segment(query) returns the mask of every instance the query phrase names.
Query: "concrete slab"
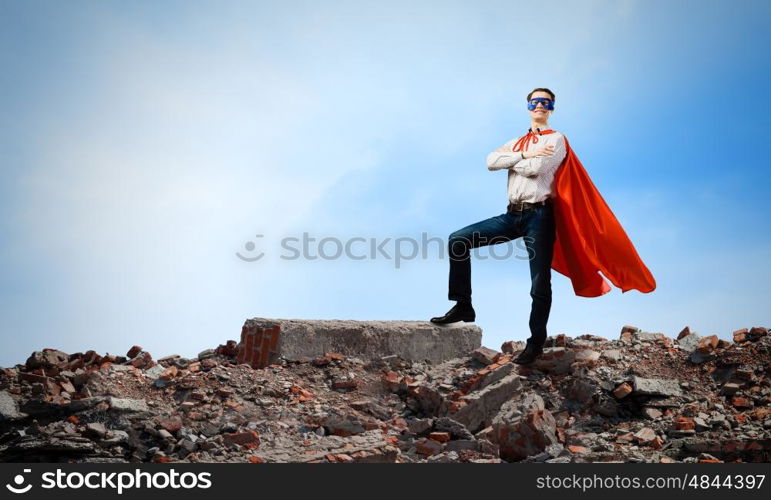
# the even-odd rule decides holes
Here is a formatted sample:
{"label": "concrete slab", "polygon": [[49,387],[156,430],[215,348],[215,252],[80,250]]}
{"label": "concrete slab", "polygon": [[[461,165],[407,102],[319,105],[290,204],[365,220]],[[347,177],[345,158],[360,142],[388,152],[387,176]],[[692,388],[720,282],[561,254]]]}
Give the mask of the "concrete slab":
{"label": "concrete slab", "polygon": [[237,361],[251,364],[256,368],[275,362],[280,356],[290,360],[319,357],[328,352],[333,352],[368,360],[394,355],[410,361],[424,361],[437,364],[454,358],[463,357],[481,346],[482,330],[478,326],[462,322],[450,325],[435,325],[426,321],[377,321],[285,319],[253,318],[247,320],[242,329],[241,341],[238,346]]}

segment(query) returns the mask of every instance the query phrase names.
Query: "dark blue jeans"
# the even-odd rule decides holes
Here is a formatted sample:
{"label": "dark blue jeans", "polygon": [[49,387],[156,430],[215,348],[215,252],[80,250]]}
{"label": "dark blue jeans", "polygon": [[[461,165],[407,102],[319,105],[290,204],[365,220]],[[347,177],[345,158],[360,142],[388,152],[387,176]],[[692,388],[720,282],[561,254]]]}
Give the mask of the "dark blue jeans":
{"label": "dark blue jeans", "polygon": [[547,337],[546,327],[552,303],[551,274],[551,266],[555,237],[554,206],[550,203],[524,211],[506,213],[469,225],[449,235],[448,248],[450,259],[449,286],[449,299],[457,301],[464,300],[471,300],[471,266],[470,249],[509,241],[522,237],[526,246],[530,266],[532,303],[529,324],[531,335],[529,342],[541,345]]}

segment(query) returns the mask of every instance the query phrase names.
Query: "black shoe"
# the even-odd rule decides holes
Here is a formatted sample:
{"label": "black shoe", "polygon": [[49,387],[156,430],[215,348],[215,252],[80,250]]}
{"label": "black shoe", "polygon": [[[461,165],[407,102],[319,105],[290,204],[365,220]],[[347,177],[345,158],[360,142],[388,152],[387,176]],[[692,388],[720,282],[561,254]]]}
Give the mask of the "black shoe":
{"label": "black shoe", "polygon": [[513,362],[522,365],[528,365],[532,363],[542,354],[543,350],[542,346],[536,346],[528,342],[525,348]]}
{"label": "black shoe", "polygon": [[475,321],[475,311],[470,303],[458,302],[443,316],[430,318],[430,321],[435,324],[446,324],[460,321],[471,322]]}

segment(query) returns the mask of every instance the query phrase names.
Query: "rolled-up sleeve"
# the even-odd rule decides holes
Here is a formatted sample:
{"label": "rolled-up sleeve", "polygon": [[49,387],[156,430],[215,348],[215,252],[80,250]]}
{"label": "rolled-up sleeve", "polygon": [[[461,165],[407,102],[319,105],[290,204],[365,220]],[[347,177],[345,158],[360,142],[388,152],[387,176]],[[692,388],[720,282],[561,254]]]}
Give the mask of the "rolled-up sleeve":
{"label": "rolled-up sleeve", "polygon": [[520,152],[513,152],[512,148],[517,139],[513,139],[508,142],[493,152],[489,153],[487,157],[487,166],[488,170],[492,171],[506,169],[510,168],[522,160],[522,156]]}
{"label": "rolled-up sleeve", "polygon": [[525,159],[515,163],[511,167],[516,173],[528,177],[535,177],[541,175],[546,172],[551,172],[557,169],[564,159],[566,155],[565,141],[562,135],[557,140],[553,154],[548,156],[542,156]]}
{"label": "rolled-up sleeve", "polygon": [[495,170],[507,169],[512,167],[523,160],[520,152],[511,152],[507,153],[491,152],[487,158],[487,164],[488,170],[494,171]]}

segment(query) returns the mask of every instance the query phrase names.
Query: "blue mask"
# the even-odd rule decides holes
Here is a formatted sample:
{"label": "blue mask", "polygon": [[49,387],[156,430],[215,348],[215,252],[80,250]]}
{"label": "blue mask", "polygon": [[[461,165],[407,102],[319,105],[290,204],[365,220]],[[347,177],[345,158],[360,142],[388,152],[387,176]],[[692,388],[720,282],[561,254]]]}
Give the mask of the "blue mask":
{"label": "blue mask", "polygon": [[554,110],[554,100],[546,98],[533,98],[528,101],[528,110],[535,110],[539,102],[542,103],[545,110]]}

